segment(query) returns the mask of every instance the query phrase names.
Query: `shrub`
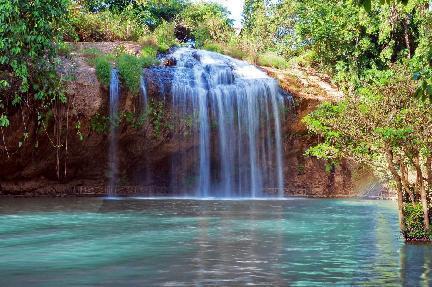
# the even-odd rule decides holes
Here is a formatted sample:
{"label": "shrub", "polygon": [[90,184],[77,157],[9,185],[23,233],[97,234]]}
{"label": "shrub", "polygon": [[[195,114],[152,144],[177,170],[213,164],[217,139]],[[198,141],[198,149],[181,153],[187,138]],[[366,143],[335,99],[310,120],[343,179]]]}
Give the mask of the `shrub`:
{"label": "shrub", "polygon": [[110,128],[110,121],[109,117],[101,115],[98,112],[96,115],[91,118],[90,122],[91,130],[92,130],[99,134],[103,134],[108,132]]}
{"label": "shrub", "polygon": [[141,52],[141,56],[147,58],[156,58],[158,51],[157,47],[153,46],[146,46],[142,48]]}
{"label": "shrub", "polygon": [[185,9],[179,16],[180,24],[184,27],[189,30],[191,35],[195,41],[196,47],[203,47],[207,41],[224,42],[232,35],[235,33],[231,26],[233,24],[229,18],[229,13],[221,4],[213,3],[195,3],[187,6]]}
{"label": "shrub", "polygon": [[287,68],[288,66],[288,62],[282,57],[272,52],[268,52],[266,53],[258,56],[258,64],[262,66],[266,66],[281,69]]}
{"label": "shrub", "polygon": [[78,11],[72,14],[72,19],[71,24],[79,40],[89,42],[96,41],[120,41],[131,40],[136,41],[142,36],[149,33],[149,29],[146,26],[139,23],[132,17],[125,13],[119,14],[109,11],[105,11],[97,13],[93,13],[82,11]]}
{"label": "shrub", "polygon": [[157,60],[153,57],[148,56],[146,57],[139,57],[127,54],[123,54],[118,57],[117,62],[117,67],[122,81],[128,90],[134,94],[138,94],[140,86],[140,79],[142,72],[143,68],[156,64]]}
{"label": "shrub", "polygon": [[404,210],[405,219],[406,237],[408,239],[417,239],[432,240],[432,231],[426,232],[424,228],[423,218],[423,214],[422,205],[419,203],[409,203],[405,205]]}
{"label": "shrub", "polygon": [[312,50],[308,50],[310,51],[306,51],[298,56],[294,57],[291,58],[290,62],[291,64],[295,64],[299,66],[304,67],[314,66],[317,56],[316,57],[316,52]]}
{"label": "shrub", "polygon": [[160,51],[162,52],[166,52],[171,47],[178,44],[175,34],[175,23],[172,23],[164,21],[163,23],[156,28],[154,32],[154,36],[157,42]]}
{"label": "shrub", "polygon": [[136,57],[132,55],[124,54],[118,57],[117,66],[118,67],[120,76],[124,84],[130,91],[137,94],[139,90],[140,78],[142,71],[142,64],[140,60]]}
{"label": "shrub", "polygon": [[110,61],[109,61],[108,57],[104,56],[100,56],[95,59],[95,62],[96,74],[99,81],[104,87],[108,87],[110,83],[111,65]]}
{"label": "shrub", "polygon": [[135,95],[139,92],[140,79],[143,68],[158,64],[156,57],[157,53],[157,49],[152,46],[147,46],[142,49],[140,56],[129,55],[122,45],[113,50],[113,54],[104,54],[99,50],[95,48],[90,48],[82,50],[82,54],[90,65],[95,67],[98,80],[104,87],[108,87],[110,83],[111,68],[115,66],[118,68],[121,79],[127,89]]}
{"label": "shrub", "polygon": [[[61,83],[57,73],[57,58],[62,37],[62,33],[67,21],[68,0],[48,1],[8,1],[0,1],[0,127],[7,127],[10,123],[8,118],[20,108],[24,108],[21,104],[25,101],[27,106],[31,105],[32,115],[38,115],[45,112],[57,99],[64,103],[66,99]],[[27,120],[37,121],[37,117],[32,117]],[[28,127],[31,124],[23,124]]]}

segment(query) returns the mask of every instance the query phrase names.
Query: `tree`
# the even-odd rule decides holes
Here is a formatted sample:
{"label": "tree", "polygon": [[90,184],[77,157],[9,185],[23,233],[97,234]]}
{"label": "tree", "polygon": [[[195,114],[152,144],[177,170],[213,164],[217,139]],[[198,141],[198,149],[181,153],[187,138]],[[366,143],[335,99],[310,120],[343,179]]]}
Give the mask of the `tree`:
{"label": "tree", "polygon": [[7,127],[10,123],[8,116],[19,106],[24,102],[34,110],[43,109],[56,100],[65,101],[64,96],[59,89],[59,79],[56,72],[56,59],[58,50],[62,42],[63,27],[67,18],[68,0],[32,0],[28,1],[12,0],[0,0],[0,90],[1,94],[0,101],[0,127]]}
{"label": "tree", "polygon": [[135,17],[144,25],[146,25],[153,29],[159,25],[164,21],[171,21],[185,9],[189,5],[189,2],[185,0],[81,0],[83,6],[92,12],[100,12],[104,10],[110,10],[116,13],[121,13],[128,9],[132,11]]}
{"label": "tree", "polygon": [[203,46],[206,41],[226,42],[230,34],[234,32],[232,28],[233,22],[229,17],[229,13],[226,8],[216,3],[199,3],[188,5],[183,12],[179,15],[178,20],[179,24],[189,30],[195,40],[198,47]]}
{"label": "tree", "polygon": [[246,43],[246,45],[250,47],[250,50],[260,53],[264,52],[274,46],[274,37],[277,32],[277,26],[279,23],[274,21],[274,7],[269,0],[246,0],[244,5],[243,14],[243,27],[241,35]]}
{"label": "tree", "polygon": [[[415,82],[410,77],[409,71],[402,65],[393,66],[391,70],[376,76],[380,78],[380,84],[374,84],[366,85],[356,93],[337,103],[325,103],[304,119],[310,131],[323,137],[323,142],[308,150],[309,155],[335,162],[342,158],[349,158],[361,164],[369,165],[385,180],[391,182],[397,191],[400,223],[401,230],[407,239],[432,239],[432,234],[430,228],[430,201],[428,193],[432,192],[432,175],[431,170],[432,156],[432,104],[413,97],[415,90]],[[423,214],[423,230],[413,230],[413,224],[405,220],[411,205],[421,206]]]}
{"label": "tree", "polygon": [[[363,7],[368,11],[370,11],[372,6],[372,0],[358,0],[359,4],[364,6]],[[409,0],[380,0],[379,2],[382,4],[389,4],[397,2],[402,3],[405,5],[407,4]]]}

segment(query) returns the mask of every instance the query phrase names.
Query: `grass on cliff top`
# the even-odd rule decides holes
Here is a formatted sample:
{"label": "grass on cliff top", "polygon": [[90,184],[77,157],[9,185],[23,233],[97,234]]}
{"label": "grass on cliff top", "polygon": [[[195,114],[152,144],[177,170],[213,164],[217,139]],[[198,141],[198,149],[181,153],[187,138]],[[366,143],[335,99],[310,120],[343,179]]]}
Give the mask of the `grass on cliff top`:
{"label": "grass on cliff top", "polygon": [[142,48],[140,55],[135,55],[129,54],[122,46],[118,46],[111,54],[106,54],[95,48],[84,49],[81,54],[86,58],[88,63],[96,69],[96,74],[99,81],[104,87],[108,88],[110,83],[111,70],[114,66],[118,69],[121,82],[132,94],[139,94],[140,78],[144,68],[157,64],[159,62],[156,58],[158,51],[154,46],[146,46]]}
{"label": "grass on cliff top", "polygon": [[245,60],[248,56],[248,54],[244,51],[235,45],[229,44],[224,45],[217,43],[212,42],[208,42],[203,45],[202,49],[213,52],[215,52],[229,56],[236,59]]}
{"label": "grass on cliff top", "polygon": [[271,67],[279,69],[283,69],[288,68],[289,64],[285,59],[284,57],[280,56],[275,53],[271,52],[267,52],[258,56],[257,60],[257,64],[261,66]]}
{"label": "grass on cliff top", "polygon": [[151,56],[137,56],[126,54],[121,54],[117,59],[116,65],[119,71],[121,81],[131,93],[135,94],[139,94],[140,82],[140,78],[143,72],[143,68],[151,66],[156,64],[157,62],[156,58]]}
{"label": "grass on cliff top", "polygon": [[94,63],[95,61],[96,74],[99,81],[104,87],[108,87],[110,83],[111,65],[110,61],[105,56],[102,56],[95,58]]}

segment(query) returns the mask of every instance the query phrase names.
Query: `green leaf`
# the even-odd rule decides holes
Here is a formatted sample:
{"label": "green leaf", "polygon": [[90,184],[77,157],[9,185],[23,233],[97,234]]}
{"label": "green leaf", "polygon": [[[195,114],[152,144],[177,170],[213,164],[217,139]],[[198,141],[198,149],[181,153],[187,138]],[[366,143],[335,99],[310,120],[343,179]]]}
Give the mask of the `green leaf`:
{"label": "green leaf", "polygon": [[359,0],[363,3],[362,4],[366,11],[370,12],[371,10],[371,0]]}
{"label": "green leaf", "polygon": [[9,120],[6,115],[5,116],[4,114],[0,116],[0,127],[8,127],[10,124]]}

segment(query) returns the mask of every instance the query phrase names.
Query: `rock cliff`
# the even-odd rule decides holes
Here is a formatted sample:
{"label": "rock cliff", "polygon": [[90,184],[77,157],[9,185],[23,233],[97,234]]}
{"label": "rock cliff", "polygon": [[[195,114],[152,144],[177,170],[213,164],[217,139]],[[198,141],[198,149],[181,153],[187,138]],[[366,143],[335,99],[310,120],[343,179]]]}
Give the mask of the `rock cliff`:
{"label": "rock cliff", "polygon": [[[95,48],[105,53],[111,52],[121,45],[131,53],[138,53],[140,49],[139,45],[132,43],[78,43],[71,54],[63,59],[62,75],[71,79],[67,82],[66,91],[69,99],[66,107],[60,107],[53,112],[53,117],[59,124],[48,121],[44,134],[37,134],[37,123],[24,128],[21,119],[22,115],[18,113],[12,117],[12,126],[3,132],[4,139],[0,152],[0,194],[8,196],[52,196],[85,195],[92,196],[105,194],[106,174],[108,155],[108,135],[104,128],[108,107],[108,90],[97,81],[95,68],[89,65],[83,51],[90,48]],[[285,194],[316,197],[349,197],[363,194],[370,183],[374,181],[368,172],[361,172],[357,166],[345,161],[339,166],[329,169],[324,162],[304,156],[305,150],[318,139],[307,133],[305,126],[301,122],[302,117],[311,111],[323,100],[335,101],[343,96],[325,76],[299,68],[281,71],[263,67],[273,77],[279,80],[282,88],[294,96],[293,106],[288,107],[287,117],[283,124]],[[149,118],[138,128],[129,122],[119,125],[119,162],[120,194],[162,194],[167,192],[170,164],[169,157],[180,150],[186,151],[194,146],[193,142],[185,141],[180,148],[173,140],[173,132],[170,126],[171,112],[163,103],[164,92],[150,80],[148,84],[149,99],[154,102],[153,116]],[[139,114],[140,106],[140,98],[122,90],[120,109],[125,118]],[[32,140],[23,143],[21,139],[25,129],[34,132],[28,136]],[[146,78],[152,79],[151,73]]]}

